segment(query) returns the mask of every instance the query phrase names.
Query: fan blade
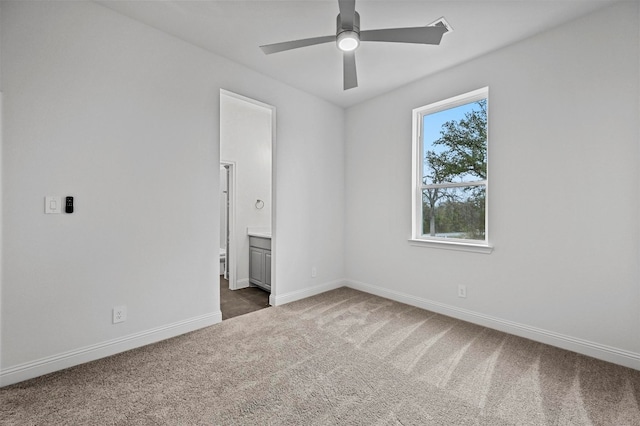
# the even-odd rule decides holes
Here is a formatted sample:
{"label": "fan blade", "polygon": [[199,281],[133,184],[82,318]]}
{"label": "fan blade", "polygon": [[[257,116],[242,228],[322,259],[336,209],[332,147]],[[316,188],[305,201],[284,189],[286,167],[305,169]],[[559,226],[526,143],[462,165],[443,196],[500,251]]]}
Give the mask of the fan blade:
{"label": "fan blade", "polygon": [[278,43],[260,46],[265,54],[270,54],[293,49],[309,46],[331,42],[337,40],[335,35],[330,36],[326,36],[310,38]]}
{"label": "fan blade", "polygon": [[428,26],[424,27],[420,27],[400,28],[360,31],[360,41],[392,42],[428,44],[436,45],[440,44],[443,35],[448,31],[446,27],[442,26]]}
{"label": "fan blade", "polygon": [[343,72],[344,86],[344,90],[346,90],[357,87],[357,77],[355,57],[355,51],[348,52],[343,52],[343,66],[344,64]]}
{"label": "fan blade", "polygon": [[355,0],[339,0],[340,20],[342,24],[342,28],[346,29],[353,30],[354,23],[355,9]]}

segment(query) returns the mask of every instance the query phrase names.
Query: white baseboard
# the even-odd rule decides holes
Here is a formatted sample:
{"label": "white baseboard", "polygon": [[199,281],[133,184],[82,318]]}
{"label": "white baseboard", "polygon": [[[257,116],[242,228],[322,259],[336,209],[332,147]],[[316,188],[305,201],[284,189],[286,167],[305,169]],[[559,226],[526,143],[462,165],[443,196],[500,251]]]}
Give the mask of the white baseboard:
{"label": "white baseboard", "polygon": [[213,313],[200,316],[111,340],[81,348],[0,370],[0,387],[5,386],[95,360],[173,337],[205,327],[220,323],[222,319],[222,313],[218,311]]}
{"label": "white baseboard", "polygon": [[368,284],[352,280],[345,280],[344,285],[351,288],[448,316],[536,341],[634,369],[640,370],[640,354],[566,335],[475,312],[449,305]]}
{"label": "white baseboard", "polygon": [[328,291],[342,287],[346,285],[345,280],[336,280],[327,282],[308,288],[274,296],[272,292],[268,302],[273,306],[278,306],[309,297]]}
{"label": "white baseboard", "polygon": [[251,286],[250,282],[248,278],[244,279],[238,280],[236,282],[236,290],[244,288],[247,288]]}

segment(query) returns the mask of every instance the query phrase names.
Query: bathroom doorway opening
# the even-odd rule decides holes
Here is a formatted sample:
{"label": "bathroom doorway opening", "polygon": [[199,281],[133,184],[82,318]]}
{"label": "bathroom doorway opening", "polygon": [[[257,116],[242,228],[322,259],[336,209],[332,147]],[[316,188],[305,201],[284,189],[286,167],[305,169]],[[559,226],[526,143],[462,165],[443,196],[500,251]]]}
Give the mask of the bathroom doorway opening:
{"label": "bathroom doorway opening", "polygon": [[[261,308],[273,303],[277,289],[275,209],[275,185],[273,185],[275,173],[275,107],[225,90],[220,90],[220,281],[221,309],[225,320],[225,306],[229,307],[229,300],[244,295],[242,302],[259,302]],[[260,262],[256,261],[256,236],[269,242],[266,246],[258,245],[263,255]]]}

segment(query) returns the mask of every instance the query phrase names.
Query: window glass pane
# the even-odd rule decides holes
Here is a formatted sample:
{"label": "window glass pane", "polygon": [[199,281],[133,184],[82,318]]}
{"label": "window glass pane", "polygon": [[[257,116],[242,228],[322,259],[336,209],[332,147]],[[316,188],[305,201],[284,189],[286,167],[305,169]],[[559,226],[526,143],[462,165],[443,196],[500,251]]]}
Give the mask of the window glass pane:
{"label": "window glass pane", "polygon": [[426,236],[476,240],[485,240],[485,208],[486,188],[483,184],[479,186],[471,186],[448,188],[437,188],[423,189],[422,194],[423,221],[422,226],[422,234]]}
{"label": "window glass pane", "polygon": [[446,182],[472,182],[486,179],[487,159],[487,99],[480,100],[423,116],[422,128],[423,166],[422,180],[423,184],[434,184]]}

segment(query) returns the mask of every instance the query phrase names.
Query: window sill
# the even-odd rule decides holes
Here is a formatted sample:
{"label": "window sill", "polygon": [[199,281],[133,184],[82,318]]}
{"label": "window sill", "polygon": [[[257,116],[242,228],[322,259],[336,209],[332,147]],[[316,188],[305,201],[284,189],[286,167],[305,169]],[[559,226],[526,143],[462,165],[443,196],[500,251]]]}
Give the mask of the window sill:
{"label": "window sill", "polygon": [[493,246],[485,244],[479,244],[460,242],[458,242],[417,239],[409,239],[409,245],[417,247],[424,247],[460,251],[490,254],[493,250]]}

